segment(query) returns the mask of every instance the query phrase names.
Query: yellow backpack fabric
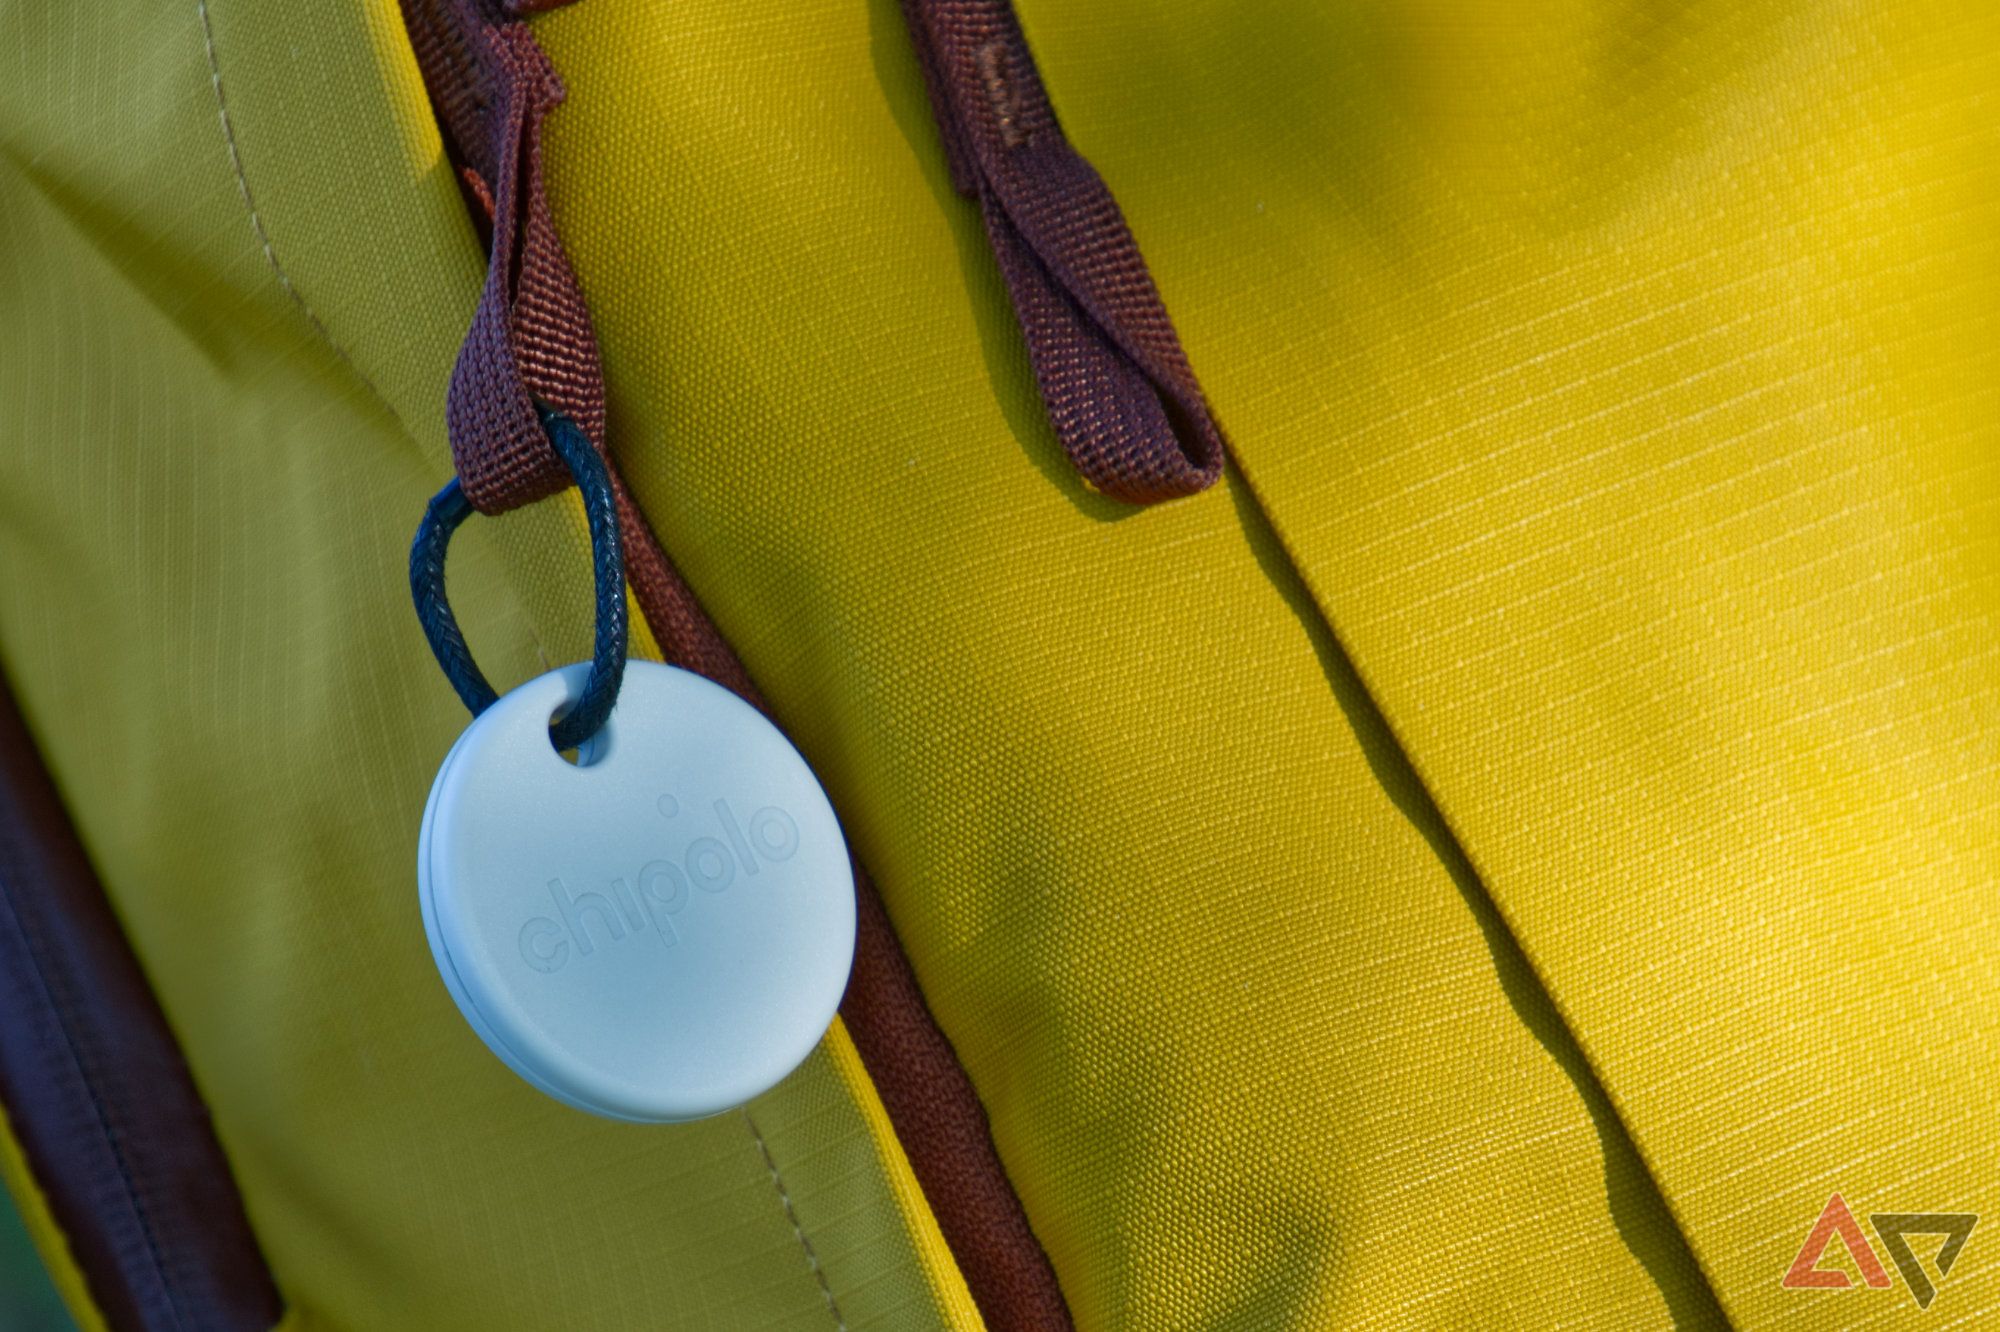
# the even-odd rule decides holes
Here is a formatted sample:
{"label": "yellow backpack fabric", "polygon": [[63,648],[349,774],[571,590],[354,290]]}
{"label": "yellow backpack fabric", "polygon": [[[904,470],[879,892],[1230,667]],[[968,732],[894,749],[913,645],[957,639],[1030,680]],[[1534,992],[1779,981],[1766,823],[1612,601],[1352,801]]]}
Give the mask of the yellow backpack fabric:
{"label": "yellow backpack fabric", "polygon": [[[1001,1155],[1080,1328],[1972,1326],[2000,1311],[2000,1272],[1976,1233],[1926,1314],[1904,1288],[1795,1291],[1779,1283],[1831,1193],[1876,1212],[1997,1210],[2000,629],[2000,24],[1984,5],[1106,3],[1018,7],[1070,136],[1117,192],[1233,448],[1222,485],[1141,511],[1090,493],[1056,449],[974,210],[953,192],[896,4],[585,1],[535,21],[570,95],[547,124],[551,196],[603,343],[612,448],[667,547],[825,783],[988,1112]],[[307,7],[195,0],[140,15],[23,4],[1,39],[0,658],[205,1095],[294,1327],[979,1327],[980,1319],[844,1032],[746,1114],[661,1129],[596,1122],[538,1096],[483,1050],[452,1008],[422,942],[411,870],[424,788],[464,719],[409,614],[402,561],[415,516],[449,473],[442,394],[483,263],[392,0]],[[589,565],[580,516],[566,498],[472,526],[453,563],[455,604],[496,683],[587,654]]]}

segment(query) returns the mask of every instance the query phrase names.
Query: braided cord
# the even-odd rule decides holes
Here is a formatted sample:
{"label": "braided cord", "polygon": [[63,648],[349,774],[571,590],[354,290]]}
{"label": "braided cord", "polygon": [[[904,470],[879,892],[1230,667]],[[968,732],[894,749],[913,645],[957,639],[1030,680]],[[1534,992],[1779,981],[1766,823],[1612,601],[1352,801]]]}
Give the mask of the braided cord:
{"label": "braided cord", "polygon": [[[558,751],[578,748],[598,732],[614,707],[627,659],[629,627],[622,550],[613,485],[607,465],[583,432],[564,415],[538,404],[538,413],[552,446],[572,474],[581,493],[592,543],[596,600],[596,617],[592,665],[581,695],[551,726],[551,740]],[[473,510],[456,476],[429,502],[411,548],[410,583],[418,618],[441,669],[474,717],[497,701],[498,695],[474,661],[447,597],[445,585],[446,556],[452,536]]]}

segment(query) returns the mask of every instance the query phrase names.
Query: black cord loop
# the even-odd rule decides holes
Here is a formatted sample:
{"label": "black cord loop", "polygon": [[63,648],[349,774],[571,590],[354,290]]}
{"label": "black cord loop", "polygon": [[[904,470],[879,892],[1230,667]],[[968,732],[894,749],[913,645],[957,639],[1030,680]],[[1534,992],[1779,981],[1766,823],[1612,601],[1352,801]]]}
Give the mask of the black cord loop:
{"label": "black cord loop", "polygon": [[[538,403],[537,410],[551,443],[573,476],[582,495],[592,543],[596,599],[595,637],[591,668],[580,698],[551,725],[551,740],[557,750],[577,749],[598,732],[615,704],[627,658],[629,630],[622,551],[614,491],[606,463],[579,427],[561,414]],[[446,554],[452,535],[473,511],[456,476],[429,503],[410,550],[410,582],[418,617],[440,667],[474,717],[496,702],[499,696],[476,665],[444,591]]]}

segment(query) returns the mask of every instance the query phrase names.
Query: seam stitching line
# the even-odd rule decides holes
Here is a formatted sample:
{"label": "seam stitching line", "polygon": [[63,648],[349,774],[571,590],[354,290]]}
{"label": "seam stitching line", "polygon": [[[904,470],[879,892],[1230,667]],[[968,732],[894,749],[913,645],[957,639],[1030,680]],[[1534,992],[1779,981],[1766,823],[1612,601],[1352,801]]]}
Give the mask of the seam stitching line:
{"label": "seam stitching line", "polygon": [[290,301],[303,315],[317,335],[373,396],[400,422],[400,417],[394,406],[340,345],[294,285],[277,256],[250,189],[224,92],[207,0],[195,0],[219,120],[233,175],[255,236],[273,274]]}
{"label": "seam stitching line", "polygon": [[849,1332],[824,1271],[798,1219],[791,1199],[765,1139],[757,1127],[747,1108],[740,1112],[755,1141],[764,1165],[768,1170],[779,1197],[785,1217],[791,1226],[804,1254],[809,1270],[813,1273],[821,1294],[839,1332]]}
{"label": "seam stitching line", "polygon": [[[218,117],[234,179],[254,234],[277,282],[317,335],[398,424],[407,439],[411,435],[396,407],[339,343],[292,282],[278,258],[251,191],[229,113],[209,13],[208,0],[198,0],[196,4]],[[528,635],[545,669],[553,669],[539,635],[531,628]]]}

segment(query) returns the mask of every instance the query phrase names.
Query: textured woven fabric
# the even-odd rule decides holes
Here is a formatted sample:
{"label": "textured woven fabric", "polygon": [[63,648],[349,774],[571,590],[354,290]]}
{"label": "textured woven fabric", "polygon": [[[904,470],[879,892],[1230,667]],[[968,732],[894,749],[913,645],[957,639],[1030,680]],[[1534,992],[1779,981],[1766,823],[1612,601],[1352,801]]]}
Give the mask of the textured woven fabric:
{"label": "textured woven fabric", "polygon": [[702,15],[596,0],[536,23],[573,93],[547,140],[552,197],[603,338],[616,449],[663,538],[833,792],[896,920],[928,996],[986,1100],[1003,1154],[1081,1327],[1647,1325],[1720,1322],[1702,1280],[1586,1065],[1429,809],[1239,486],[1138,513],[1087,491],[1050,432],[985,238],[952,189],[896,12],[827,4],[775,16],[749,5]]}
{"label": "textured woven fabric", "polygon": [[[1083,1328],[1438,1327],[1983,1326],[2000,1307],[1981,1229],[1925,1314],[1904,1290],[1786,1291],[1778,1283],[1831,1191],[1863,1210],[1993,1210],[1995,772],[2000,245],[1994,17],[1976,3],[1246,6],[1235,0],[1023,4],[1021,17],[1068,133],[1116,190],[1244,470],[1206,494],[1137,513],[1083,487],[1050,430],[989,243],[954,190],[895,5],[590,2],[535,21],[573,91],[546,144],[557,212],[602,336],[616,451],[663,540],[829,786],[989,1111],[1001,1151]],[[0,302],[0,646],[33,711],[70,722],[51,755],[202,1080],[286,1293],[337,1325],[564,1323],[919,1325],[961,1310],[841,1036],[746,1124],[696,1125],[671,1144],[536,1111],[459,1029],[400,916],[408,815],[429,776],[407,739],[457,728],[399,595],[400,541],[445,464],[434,420],[480,260],[417,100],[394,12],[299,11],[281,33],[227,2],[209,12],[233,129],[223,132],[195,14],[34,13],[9,43]],[[538,505],[465,534],[467,627],[497,677],[588,641],[581,533]],[[591,1307],[574,1273],[595,1262],[621,1278]],[[242,744],[245,714],[298,751]],[[615,1205],[578,1206],[579,1175]]]}
{"label": "textured woven fabric", "polygon": [[[2000,1232],[1974,1236],[1926,1312],[1900,1279],[1887,1290],[1786,1290],[1780,1283],[1831,1193],[1869,1212],[2000,1211],[2000,322],[2000,9],[1979,3],[1839,4],[1639,11],[1579,32],[1561,15],[1524,13],[1483,33],[1417,28],[1459,85],[1419,108],[1358,93],[1387,150],[1362,213],[1333,245],[1306,181],[1259,191],[1263,213],[1231,224],[1221,207],[1150,195],[1188,234],[1243,254],[1225,287],[1188,252],[1160,269],[1202,364],[1314,322],[1333,365],[1311,394],[1282,392],[1284,363],[1207,371],[1210,391],[1241,433],[1237,457],[1314,593],[1601,1080],[1732,1318],[1747,1327],[1984,1327],[2000,1322]],[[1150,137],[1103,95],[1104,163],[1149,161]],[[1309,140],[1266,120],[1234,142],[1302,156]],[[1061,68],[1082,85],[1105,33],[1076,34]],[[1604,50],[1617,84],[1577,67],[1578,48]],[[1152,21],[1134,8],[1108,24],[1134,40]],[[1323,452],[1287,447],[1288,431],[1324,431]],[[1239,48],[1215,79],[1253,67]],[[1822,1265],[1860,1272],[1836,1245]]]}
{"label": "textured woven fabric", "polygon": [[[723,6],[693,13],[596,0],[536,24],[576,95],[547,141],[558,215],[600,330],[622,463],[673,554],[841,801],[938,1014],[989,1105],[1002,1151],[1082,1326],[1719,1326],[1723,1309],[1792,1327],[1978,1319],[1993,1306],[1977,1233],[1928,1315],[1904,1291],[1786,1292],[1778,1283],[1828,1193],[1849,1172],[1876,1209],[1986,1206],[1992,978],[1972,885],[1992,881],[1990,616],[1993,303],[1990,22],[1976,6],[1446,6],[1022,5],[1028,35],[1068,132],[1115,189],[1256,492],[1242,484],[1134,516],[1079,487],[1047,428],[987,243],[956,197],[892,8]],[[1952,1026],[1920,1028],[1904,1020],[1940,984]],[[1907,867],[1909,893],[1869,885]]]}
{"label": "textured woven fabric", "polygon": [[[395,5],[275,8],[195,0],[142,14],[35,5],[13,14],[0,53],[0,654],[210,1109],[296,1327],[975,1327],[979,1324],[840,1027],[796,1075],[741,1114],[665,1132],[598,1121],[544,1099],[492,1058],[454,1010],[424,946],[412,878],[418,822],[431,773],[465,720],[410,614],[404,560],[413,519],[450,473],[442,415],[451,362],[479,289],[482,256],[439,143]],[[589,651],[591,563],[580,510],[564,499],[468,526],[453,547],[453,601],[483,667],[507,684]]]}

